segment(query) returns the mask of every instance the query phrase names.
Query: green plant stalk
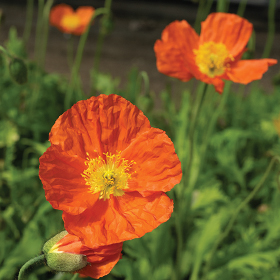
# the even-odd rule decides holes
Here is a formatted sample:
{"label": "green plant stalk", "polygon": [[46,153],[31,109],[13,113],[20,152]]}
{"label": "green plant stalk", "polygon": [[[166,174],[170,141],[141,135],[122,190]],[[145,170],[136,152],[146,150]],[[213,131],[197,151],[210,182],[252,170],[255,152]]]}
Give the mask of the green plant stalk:
{"label": "green plant stalk", "polygon": [[107,13],[105,13],[103,18],[101,22],[101,29],[98,35],[97,41],[95,54],[94,58],[94,62],[92,72],[93,72],[93,76],[91,84],[91,91],[90,89],[91,95],[95,95],[95,82],[96,84],[95,74],[97,74],[99,67],[100,62],[101,54],[102,49],[104,40],[106,35],[106,30],[105,23],[108,19],[110,15],[112,0],[106,0],[105,3],[104,7],[107,11]]}
{"label": "green plant stalk", "polygon": [[87,38],[89,33],[90,27],[94,19],[98,16],[102,14],[104,14],[108,12],[106,8],[101,8],[97,9],[92,17],[90,22],[86,30],[81,36],[78,47],[74,63],[72,68],[71,75],[71,79],[70,84],[66,93],[64,104],[65,111],[66,110],[70,108],[70,107],[72,95],[77,83],[78,79],[78,74],[80,67],[82,59],[84,49]]}
{"label": "green plant stalk", "polygon": [[189,135],[189,158],[186,170],[185,170],[186,186],[189,187],[190,175],[191,168],[193,159],[194,139],[195,129],[200,111],[204,98],[208,88],[208,85],[204,83],[203,82],[203,86],[202,90],[199,90],[198,94],[195,101],[194,111],[192,115],[192,119],[190,124]]}
{"label": "green plant stalk", "polygon": [[43,254],[41,255],[40,255],[30,260],[24,264],[21,268],[19,272],[18,280],[23,280],[24,278],[25,271],[31,266],[35,264],[35,263],[39,263],[43,261],[45,258],[44,254]]}
{"label": "green plant stalk", "polygon": [[42,68],[44,68],[46,52],[48,40],[49,22],[49,18],[50,10],[53,4],[54,0],[48,0],[45,5],[43,10],[42,21],[42,33],[41,42],[38,60],[39,66]]}
{"label": "green plant stalk", "polygon": [[73,65],[73,60],[74,60],[73,56],[74,56],[73,52],[74,46],[74,38],[71,34],[71,36],[68,41],[67,52],[67,60],[69,68],[72,69]]}
{"label": "green plant stalk", "polygon": [[206,17],[209,13],[213,3],[213,0],[199,0],[199,5],[198,7],[196,19],[194,24],[194,28],[199,34],[200,30],[200,27],[201,21],[205,20]]}
{"label": "green plant stalk", "polygon": [[274,163],[279,160],[275,157],[273,157],[270,162],[264,174],[261,179],[257,185],[252,191],[241,203],[236,209],[231,218],[228,224],[225,229],[220,235],[213,247],[210,253],[210,256],[207,261],[205,267],[202,279],[206,279],[206,276],[211,267],[211,263],[214,255],[222,241],[227,237],[231,230],[234,224],[239,213],[252,199],[261,188],[262,187],[270,172],[274,164]]}
{"label": "green plant stalk", "polygon": [[27,0],[26,15],[26,19],[24,31],[23,36],[23,40],[26,47],[26,45],[29,39],[31,33],[32,23],[34,7],[34,0]]}
{"label": "green plant stalk", "polygon": [[217,12],[227,12],[229,8],[229,2],[231,1],[225,0],[218,0],[217,3]]}
{"label": "green plant stalk", "polygon": [[227,101],[229,95],[231,84],[231,82],[226,82],[225,87],[223,92],[222,97],[217,109],[214,112],[210,121],[206,134],[204,138],[204,142],[203,142],[200,155],[201,155],[201,161],[200,159],[201,164],[200,165],[200,169],[202,168],[203,162],[205,155],[209,142],[211,136],[213,132],[214,128],[221,113]]}
{"label": "green plant stalk", "polygon": [[[200,111],[208,86],[207,84],[203,83],[202,85],[202,89],[199,89],[196,97],[195,102],[194,110],[192,116],[192,120],[190,124],[189,137],[189,158],[186,170],[184,176],[186,179],[185,185],[188,187],[189,180],[193,157],[193,149],[194,135],[195,129]],[[177,239],[176,260],[175,276],[177,280],[181,280],[181,260],[183,245],[183,235],[180,215],[181,211],[181,204],[182,206],[181,200],[182,194],[180,193],[177,197],[177,209],[175,217],[175,227]]]}
{"label": "green plant stalk", "polygon": [[35,46],[35,59],[38,63],[39,59],[39,56],[41,43],[42,31],[42,26],[43,22],[42,21],[42,17],[44,6],[44,0],[38,0],[38,5],[37,22],[36,29]]}
{"label": "green plant stalk", "polygon": [[247,3],[247,0],[241,0],[238,7],[237,15],[240,15],[238,16],[243,17],[246,7]]}
{"label": "green plant stalk", "polygon": [[266,43],[262,57],[264,58],[268,58],[270,54],[273,44],[275,32],[275,18],[276,4],[276,0],[270,0],[269,4],[268,13],[268,33]]}

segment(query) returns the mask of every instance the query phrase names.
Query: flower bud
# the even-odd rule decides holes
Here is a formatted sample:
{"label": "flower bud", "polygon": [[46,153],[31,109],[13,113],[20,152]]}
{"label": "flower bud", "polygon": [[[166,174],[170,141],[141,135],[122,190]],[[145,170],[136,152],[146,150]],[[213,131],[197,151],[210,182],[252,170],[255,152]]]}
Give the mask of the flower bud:
{"label": "flower bud", "polygon": [[68,234],[67,231],[62,231],[62,232],[58,234],[45,243],[43,250],[47,263],[47,264],[52,270],[66,272],[74,272],[83,268],[88,264],[86,256],[81,254],[77,254],[69,252],[64,252],[59,250],[60,244],[61,246],[61,240]]}
{"label": "flower bud", "polygon": [[44,244],[43,251],[48,265],[52,270],[64,272],[76,272],[86,276],[89,276],[96,279],[108,274],[121,257],[122,243],[118,243],[94,248],[90,248],[84,245],[77,236],[70,234],[66,231],[62,231]]}
{"label": "flower bud", "polygon": [[19,84],[23,84],[27,82],[27,76],[28,70],[26,65],[22,59],[17,58],[13,58],[10,63],[9,66],[9,71],[11,76],[15,82]]}

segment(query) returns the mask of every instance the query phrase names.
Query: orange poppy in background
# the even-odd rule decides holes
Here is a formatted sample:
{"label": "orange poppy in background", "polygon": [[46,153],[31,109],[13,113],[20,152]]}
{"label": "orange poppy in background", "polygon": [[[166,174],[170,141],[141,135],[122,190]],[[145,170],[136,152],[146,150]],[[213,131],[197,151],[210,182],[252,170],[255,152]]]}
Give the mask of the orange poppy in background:
{"label": "orange poppy in background", "polygon": [[177,78],[183,81],[188,81],[193,77],[206,83],[213,84],[217,92],[222,93],[224,86],[223,79],[243,84],[247,84],[254,80],[261,79],[263,74],[267,71],[269,66],[275,65],[278,61],[274,59],[244,60],[240,60],[243,54],[246,50],[246,46],[251,35],[253,28],[252,24],[246,20],[234,14],[220,13],[211,13],[201,25],[201,32],[200,37],[195,31],[185,20],[181,21],[175,21],[170,24],[163,30],[161,40],[157,40],[154,47],[157,60],[157,65],[158,71],[166,75]]}
{"label": "orange poppy in background", "polygon": [[59,239],[53,243],[51,238],[45,245],[43,249],[48,266],[52,269],[58,271],[72,272],[79,273],[83,276],[88,276],[97,279],[110,273],[110,272],[122,256],[121,252],[123,243],[112,244],[95,248],[90,248],[84,245],[78,237],[70,234],[65,231],[63,231],[53,238]]}
{"label": "orange poppy in background", "polygon": [[63,210],[63,217],[65,228],[69,233],[79,236],[86,245],[93,248],[97,246],[106,245],[140,237],[169,219],[173,210],[173,202],[165,193],[179,183],[182,175],[181,164],[175,152],[173,144],[164,131],[151,127],[149,121],[138,108],[125,99],[117,95],[102,95],[78,102],[58,118],[51,130],[49,138],[51,145],[40,159],[39,175],[44,187],[46,198],[55,209]]}
{"label": "orange poppy in background", "polygon": [[86,29],[89,24],[91,19],[94,14],[95,8],[88,6],[82,6],[78,8],[75,12],[72,7],[66,4],[60,4],[53,7],[50,12],[50,24],[54,26],[63,32],[76,35],[80,35],[84,33]]}

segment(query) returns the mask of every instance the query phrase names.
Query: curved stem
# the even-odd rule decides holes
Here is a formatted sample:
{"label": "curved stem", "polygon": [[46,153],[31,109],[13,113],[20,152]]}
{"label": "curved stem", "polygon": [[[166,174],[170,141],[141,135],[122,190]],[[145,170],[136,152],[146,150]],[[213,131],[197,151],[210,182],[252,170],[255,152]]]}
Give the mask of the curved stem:
{"label": "curved stem", "polygon": [[43,261],[45,258],[44,254],[43,254],[41,255],[40,255],[30,260],[24,264],[21,268],[19,272],[18,280],[23,280],[24,278],[25,271],[31,266],[35,264],[35,263],[39,263]]}
{"label": "curved stem", "polygon": [[252,191],[242,202],[236,209],[224,231],[220,235],[213,247],[210,253],[210,257],[206,263],[204,273],[204,278],[208,272],[211,267],[211,263],[214,255],[217,249],[223,240],[227,237],[233,226],[239,213],[252,199],[259,190],[260,190],[268,176],[275,162],[278,160],[277,157],[273,157],[270,162],[270,163],[261,179],[257,185]]}

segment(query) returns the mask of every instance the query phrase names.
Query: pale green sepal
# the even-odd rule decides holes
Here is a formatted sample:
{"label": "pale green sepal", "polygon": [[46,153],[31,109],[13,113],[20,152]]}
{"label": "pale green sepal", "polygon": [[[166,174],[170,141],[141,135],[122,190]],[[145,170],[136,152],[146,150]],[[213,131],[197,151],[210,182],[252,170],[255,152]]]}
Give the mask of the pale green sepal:
{"label": "pale green sepal", "polygon": [[75,254],[62,252],[63,253],[54,252],[56,253],[50,253],[46,255],[47,264],[50,268],[56,271],[65,272],[74,272],[83,268],[88,264],[86,255]]}
{"label": "pale green sepal", "polygon": [[45,243],[42,250],[45,255],[49,253],[54,245],[69,233],[67,231],[63,231],[59,233]]}

